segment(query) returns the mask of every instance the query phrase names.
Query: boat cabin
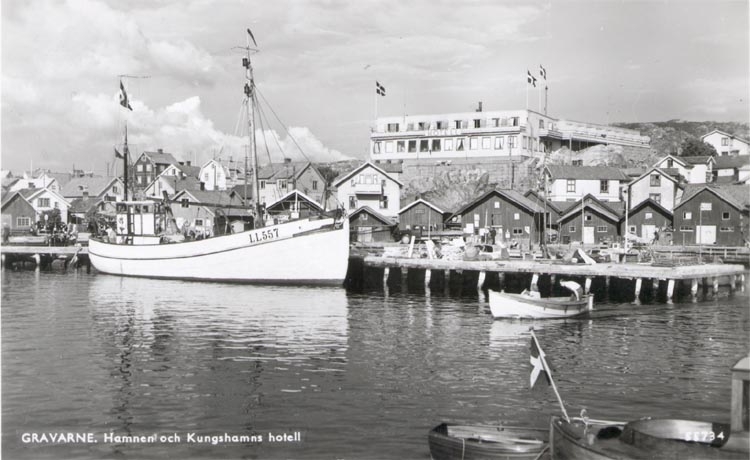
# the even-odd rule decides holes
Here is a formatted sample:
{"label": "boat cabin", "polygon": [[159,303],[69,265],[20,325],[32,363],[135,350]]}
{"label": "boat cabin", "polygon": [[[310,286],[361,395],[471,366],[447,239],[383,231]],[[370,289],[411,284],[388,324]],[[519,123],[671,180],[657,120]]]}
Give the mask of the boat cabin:
{"label": "boat cabin", "polygon": [[746,447],[750,439],[750,357],[744,357],[737,362],[732,368],[731,373],[731,398],[732,402],[731,411],[731,420],[730,420],[732,435],[741,439]]}
{"label": "boat cabin", "polygon": [[[126,242],[134,244],[141,244],[158,243],[160,238],[160,234],[165,230],[167,221],[167,208],[161,203],[150,201],[124,201],[116,203],[116,219],[115,232],[118,242]],[[128,230],[128,223],[130,227]]]}

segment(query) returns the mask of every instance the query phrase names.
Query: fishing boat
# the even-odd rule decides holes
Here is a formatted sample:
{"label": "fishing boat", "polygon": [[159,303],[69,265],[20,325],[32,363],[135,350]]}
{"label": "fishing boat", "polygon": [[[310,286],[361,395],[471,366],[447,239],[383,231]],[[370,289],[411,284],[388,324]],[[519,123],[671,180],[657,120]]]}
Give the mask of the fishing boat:
{"label": "fishing boat", "polygon": [[550,441],[552,460],[576,459],[585,460],[673,459],[686,460],[728,459],[750,459],[750,436],[748,431],[750,412],[750,358],[744,357],[732,367],[732,394],[731,419],[729,424],[675,419],[643,419],[627,423],[591,420],[584,416],[567,420],[558,416],[551,417],[550,432]]}
{"label": "fishing boat", "polygon": [[[109,236],[90,239],[88,252],[92,265],[100,272],[116,275],[158,278],[258,283],[342,285],[348,266],[349,242],[348,220],[342,211],[336,210],[320,217],[293,218],[282,222],[269,220],[257,199],[253,207],[245,210],[252,218],[252,227],[243,231],[216,236],[194,239],[173,238],[166,230],[170,223],[170,200],[140,201],[130,200],[127,188],[128,154],[126,126],[124,148],[125,200],[117,203],[116,223]],[[245,99],[252,156],[252,189],[254,198],[259,196],[258,168],[254,128],[254,106],[258,104],[252,71],[250,39],[256,42],[248,29],[247,56],[242,59],[246,72]]]}
{"label": "fishing boat", "polygon": [[433,460],[464,460],[526,459],[548,459],[548,430],[539,428],[526,428],[506,426],[475,426],[455,425],[443,423],[430,430],[428,437],[430,453]]}
{"label": "fishing boat", "polygon": [[491,312],[494,318],[515,318],[538,319],[567,318],[585,314],[593,310],[593,304],[594,298],[593,294],[583,294],[580,284],[570,281],[562,281],[560,285],[571,290],[573,295],[565,297],[541,297],[539,291],[534,289],[528,289],[519,294],[500,292],[489,290],[489,302]]}

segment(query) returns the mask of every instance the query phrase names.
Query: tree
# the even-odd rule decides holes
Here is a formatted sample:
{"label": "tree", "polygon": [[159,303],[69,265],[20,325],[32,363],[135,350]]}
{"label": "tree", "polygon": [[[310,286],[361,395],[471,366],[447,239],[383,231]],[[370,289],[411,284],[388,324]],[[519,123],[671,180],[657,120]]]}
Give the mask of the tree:
{"label": "tree", "polygon": [[699,156],[716,156],[717,153],[714,147],[695,138],[688,138],[683,141],[680,150],[680,156],[686,157]]}

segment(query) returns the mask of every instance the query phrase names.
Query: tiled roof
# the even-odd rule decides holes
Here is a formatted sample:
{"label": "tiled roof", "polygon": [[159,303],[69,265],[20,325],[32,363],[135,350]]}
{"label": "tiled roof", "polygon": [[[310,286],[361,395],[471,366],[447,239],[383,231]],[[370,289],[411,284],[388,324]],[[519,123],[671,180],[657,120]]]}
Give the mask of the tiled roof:
{"label": "tiled roof", "polygon": [[62,187],[61,192],[62,196],[67,198],[82,197],[84,190],[88,192],[89,196],[99,196],[116,178],[111,177],[94,176],[96,177],[81,177],[73,178]]}
{"label": "tiled roof", "polygon": [[714,193],[723,200],[733,205],[739,209],[745,209],[750,207],[750,185],[716,185],[694,184],[690,184],[686,188],[680,201],[675,207],[679,206],[688,201],[703,190],[707,190]]}
{"label": "tiled roof", "polygon": [[556,165],[549,165],[546,167],[550,172],[552,179],[577,179],[600,180],[627,180],[628,178],[620,169],[606,166],[578,166]]}
{"label": "tiled roof", "polygon": [[736,156],[721,156],[715,157],[715,163],[714,170],[719,169],[732,169],[741,167],[750,164],[750,155],[740,155]]}
{"label": "tiled roof", "polygon": [[362,206],[356,210],[351,213],[348,217],[350,220],[359,214],[365,212],[373,216],[377,219],[381,221],[383,224],[391,226],[396,225],[396,223],[394,220],[379,213],[370,207],[368,206]]}
{"label": "tiled roof", "polygon": [[289,162],[291,163],[276,164],[272,164],[261,167],[258,172],[258,180],[275,180],[292,179],[299,176],[311,163],[307,162]]}
{"label": "tiled roof", "polygon": [[154,163],[159,164],[172,164],[177,165],[179,164],[172,154],[165,152],[155,152],[145,151],[141,154],[150,158]]}

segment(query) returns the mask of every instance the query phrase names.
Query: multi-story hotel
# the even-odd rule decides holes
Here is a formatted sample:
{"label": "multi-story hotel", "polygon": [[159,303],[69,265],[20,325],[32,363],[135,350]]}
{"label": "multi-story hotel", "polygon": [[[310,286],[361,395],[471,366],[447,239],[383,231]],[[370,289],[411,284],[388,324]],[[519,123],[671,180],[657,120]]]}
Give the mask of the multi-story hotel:
{"label": "multi-story hotel", "polygon": [[602,125],[558,119],[530,110],[508,110],[504,111],[485,111],[431,115],[379,117],[371,134],[370,153],[373,161],[413,160],[417,162],[454,159],[509,159],[518,160],[528,157],[539,156],[565,146],[574,151],[602,144],[649,148],[650,138],[640,135],[639,131]]}

